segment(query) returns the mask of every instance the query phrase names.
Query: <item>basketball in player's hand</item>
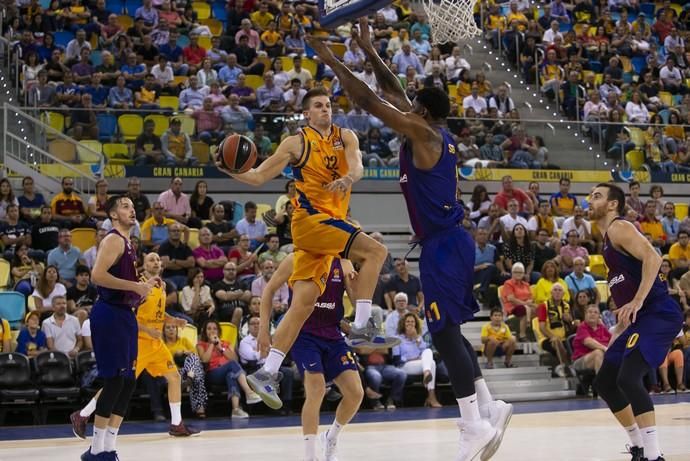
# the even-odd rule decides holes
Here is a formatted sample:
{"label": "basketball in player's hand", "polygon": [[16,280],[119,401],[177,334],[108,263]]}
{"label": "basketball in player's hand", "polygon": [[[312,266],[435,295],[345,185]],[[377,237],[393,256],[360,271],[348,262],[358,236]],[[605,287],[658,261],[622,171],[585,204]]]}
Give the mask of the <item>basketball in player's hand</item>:
{"label": "basketball in player's hand", "polygon": [[257,149],[252,140],[245,136],[237,134],[234,134],[227,137],[220,144],[217,155],[217,160],[223,168],[233,173],[238,174],[244,173],[253,167],[256,162],[257,156]]}

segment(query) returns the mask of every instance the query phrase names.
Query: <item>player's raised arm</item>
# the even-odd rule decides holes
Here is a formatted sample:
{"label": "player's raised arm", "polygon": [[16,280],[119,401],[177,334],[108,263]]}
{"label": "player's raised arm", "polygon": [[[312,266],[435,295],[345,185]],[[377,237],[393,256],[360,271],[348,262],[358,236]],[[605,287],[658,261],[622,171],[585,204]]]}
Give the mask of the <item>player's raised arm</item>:
{"label": "player's raised arm", "polygon": [[626,322],[635,321],[637,311],[641,308],[643,303],[650,291],[654,282],[658,276],[662,259],[647,240],[631,223],[624,220],[617,220],[612,222],[607,231],[608,238],[617,248],[642,261],[642,273],[640,285],[632,301],[625,306],[621,306],[619,318]]}
{"label": "player's raised arm", "polygon": [[288,281],[293,271],[293,265],[294,253],[291,253],[283,260],[269,280],[265,287],[261,297],[260,316],[260,324],[259,333],[257,339],[257,345],[261,357],[265,358],[268,354],[270,347],[270,328],[273,304],[273,297],[283,284]]}
{"label": "player's raised arm", "polygon": [[302,145],[301,136],[296,135],[285,138],[276,149],[275,153],[270,156],[256,168],[251,169],[245,173],[239,174],[233,173],[223,168],[220,162],[216,160],[216,166],[222,171],[235,179],[247,184],[255,186],[259,186],[280,175],[286,166],[290,163],[298,160],[302,149]]}
{"label": "player's raised arm", "polygon": [[384,62],[374,48],[371,40],[368,20],[365,16],[359,19],[359,31],[355,28],[352,29],[352,37],[362,50],[373,67],[377,82],[381,89],[385,99],[398,109],[404,112],[408,112],[412,110],[412,104],[402,87],[397,77]]}
{"label": "player's raised arm", "polygon": [[333,70],[345,90],[354,103],[365,111],[380,119],[385,124],[395,129],[413,141],[427,142],[438,135],[421,116],[412,112],[403,112],[388,102],[383,100],[363,82],[359,79],[342,63],[335,57],[330,49],[320,39],[307,35],[307,42],[317,54],[321,60]]}

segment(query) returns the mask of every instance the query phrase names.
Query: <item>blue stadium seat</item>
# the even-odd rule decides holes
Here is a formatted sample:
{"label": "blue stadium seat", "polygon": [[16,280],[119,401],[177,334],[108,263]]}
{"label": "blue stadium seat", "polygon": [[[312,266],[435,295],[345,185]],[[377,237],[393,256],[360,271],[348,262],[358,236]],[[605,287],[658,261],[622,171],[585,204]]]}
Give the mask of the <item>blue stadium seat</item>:
{"label": "blue stadium seat", "polygon": [[600,73],[603,71],[603,67],[601,62],[597,61],[589,61],[590,70],[596,73]]}
{"label": "blue stadium seat", "polygon": [[140,0],[125,0],[124,2],[125,8],[127,12],[128,15],[134,17],[135,14],[137,9],[142,6],[142,1]]}
{"label": "blue stadium seat", "polygon": [[55,31],[54,34],[55,44],[66,48],[69,42],[74,38],[74,34],[69,31]]}
{"label": "blue stadium seat", "polygon": [[13,291],[9,291],[5,292],[0,292],[0,318],[3,318],[9,322],[12,329],[18,329],[21,323],[24,319],[24,315],[26,310],[26,300],[23,294]]}
{"label": "blue stadium seat", "polygon": [[97,118],[99,133],[99,141],[104,142],[111,142],[114,135],[115,135],[117,127],[117,119],[114,114],[104,113],[97,114]]}
{"label": "blue stadium seat", "polygon": [[212,3],[212,12],[213,18],[217,19],[225,24],[227,20],[227,12],[225,3]]}
{"label": "blue stadium seat", "polygon": [[639,57],[633,57],[631,60],[631,64],[633,68],[635,74],[640,75],[642,74],[642,72],[647,66],[645,57],[637,56]]}
{"label": "blue stadium seat", "polygon": [[103,61],[102,60],[101,50],[93,50],[91,53],[91,59],[90,59],[92,66],[96,67],[101,65]]}
{"label": "blue stadium seat", "polygon": [[669,122],[670,114],[670,110],[668,109],[664,109],[660,111],[659,111],[658,115],[660,116],[664,124],[668,124]]}
{"label": "blue stadium seat", "polygon": [[573,27],[571,23],[560,23],[559,27],[559,31],[563,33],[569,32],[572,28]]}
{"label": "blue stadium seat", "polygon": [[656,5],[653,3],[644,3],[640,4],[640,12],[644,13],[647,17],[648,18],[652,18],[654,17]]}
{"label": "blue stadium seat", "polygon": [[186,35],[179,35],[178,39],[177,40],[177,45],[182,48],[184,48],[190,44],[190,40],[188,36]]}

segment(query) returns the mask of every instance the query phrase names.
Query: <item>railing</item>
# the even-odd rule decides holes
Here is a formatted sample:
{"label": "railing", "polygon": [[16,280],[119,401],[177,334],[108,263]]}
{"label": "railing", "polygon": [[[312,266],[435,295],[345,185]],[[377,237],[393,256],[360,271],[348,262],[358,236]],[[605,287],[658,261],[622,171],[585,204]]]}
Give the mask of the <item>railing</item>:
{"label": "railing", "polygon": [[64,176],[74,176],[74,190],[84,194],[93,194],[95,190],[95,183],[103,172],[105,161],[101,152],[97,152],[89,146],[78,142],[40,120],[41,115],[6,103],[4,107],[3,146],[2,161],[5,177],[15,177],[30,176],[34,177],[36,185],[47,192],[55,193],[61,190],[61,181]]}

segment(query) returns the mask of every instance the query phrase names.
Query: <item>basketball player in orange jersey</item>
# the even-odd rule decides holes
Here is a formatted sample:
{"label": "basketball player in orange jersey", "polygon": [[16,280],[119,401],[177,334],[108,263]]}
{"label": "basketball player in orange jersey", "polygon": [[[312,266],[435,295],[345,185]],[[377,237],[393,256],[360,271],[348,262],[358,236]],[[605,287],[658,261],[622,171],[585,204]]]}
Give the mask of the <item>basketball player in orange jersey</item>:
{"label": "basketball player in orange jersey", "polygon": [[[278,176],[287,165],[291,165],[296,183],[297,195],[292,200],[295,210],[293,214],[291,231],[295,248],[294,271],[290,278],[293,294],[291,306],[277,328],[273,338],[273,345],[262,368],[247,378],[249,384],[269,407],[277,409],[283,404],[275,391],[280,378],[278,371],[286,353],[292,346],[307,318],[311,315],[318,297],[323,293],[333,258],[338,257],[349,259],[360,266],[359,275],[352,285],[357,296],[355,319],[350,341],[352,346],[370,345],[383,346],[395,346],[400,340],[380,336],[378,328],[370,318],[372,298],[380,270],[387,253],[386,248],[346,220],[352,184],[361,179],[363,172],[362,158],[357,137],[351,130],[338,127],[332,123],[332,108],[328,92],[323,88],[314,88],[307,92],[303,101],[304,115],[308,123],[298,134],[287,137],[278,147],[275,153],[257,167],[242,174],[233,174],[217,162],[217,166],[227,174],[247,184],[258,186]],[[259,345],[270,343],[268,335],[263,331],[257,338]]]}

